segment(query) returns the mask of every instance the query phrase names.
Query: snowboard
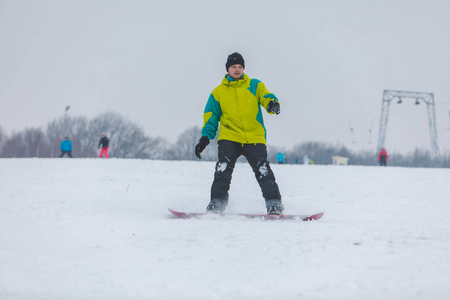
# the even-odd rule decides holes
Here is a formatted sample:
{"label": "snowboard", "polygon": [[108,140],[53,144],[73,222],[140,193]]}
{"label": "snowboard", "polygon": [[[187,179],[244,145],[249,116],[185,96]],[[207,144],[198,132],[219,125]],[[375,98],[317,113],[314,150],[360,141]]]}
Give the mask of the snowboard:
{"label": "snowboard", "polygon": [[305,221],[318,220],[325,214],[322,212],[311,215],[275,215],[259,214],[255,214],[235,213],[237,214],[229,213],[222,213],[218,214],[210,213],[193,213],[181,212],[169,209],[170,214],[171,213],[170,217],[174,219],[183,219],[200,218],[206,215],[211,216],[219,216],[230,217],[234,216],[239,217],[245,217],[251,219],[274,220],[296,220]]}

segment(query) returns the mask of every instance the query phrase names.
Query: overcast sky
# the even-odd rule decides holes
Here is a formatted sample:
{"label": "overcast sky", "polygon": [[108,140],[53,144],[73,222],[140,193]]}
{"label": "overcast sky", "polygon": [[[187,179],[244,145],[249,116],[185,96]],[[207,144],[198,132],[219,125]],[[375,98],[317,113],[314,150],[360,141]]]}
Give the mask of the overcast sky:
{"label": "overcast sky", "polygon": [[[288,148],[297,143],[313,140],[340,143],[352,149],[376,149],[383,91],[387,89],[434,93],[440,152],[450,149],[450,0],[406,0],[366,1],[362,0],[254,1],[177,1],[15,0],[0,0],[0,125],[7,134],[30,127],[44,127],[48,122],[62,115],[66,106],[70,104],[69,114],[91,118],[105,111],[113,111],[142,126],[150,137],[162,136],[173,142],[186,128],[202,125],[203,110],[210,93],[221,81],[226,71],[225,64],[228,54],[237,51],[243,55],[246,63],[245,73],[262,81],[281,101],[281,114],[277,116],[264,115],[269,144]],[[412,99],[399,105],[395,102],[391,106],[386,141],[388,151],[408,152],[420,147],[429,150],[430,142],[426,105],[415,105]]]}

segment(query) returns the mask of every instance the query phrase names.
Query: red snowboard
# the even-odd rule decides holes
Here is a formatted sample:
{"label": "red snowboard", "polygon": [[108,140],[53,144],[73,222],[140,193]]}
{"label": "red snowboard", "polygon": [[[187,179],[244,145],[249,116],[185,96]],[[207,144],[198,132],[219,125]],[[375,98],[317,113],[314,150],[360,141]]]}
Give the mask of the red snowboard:
{"label": "red snowboard", "polygon": [[[219,216],[239,216],[253,219],[258,218],[256,219],[271,220],[298,220],[305,221],[318,220],[325,214],[322,212],[316,214],[310,215],[278,215],[256,214],[232,214],[226,213],[216,214]],[[211,213],[192,213],[180,212],[169,209],[169,211],[171,214],[171,218],[177,219],[181,219],[200,218],[206,215],[216,215]]]}

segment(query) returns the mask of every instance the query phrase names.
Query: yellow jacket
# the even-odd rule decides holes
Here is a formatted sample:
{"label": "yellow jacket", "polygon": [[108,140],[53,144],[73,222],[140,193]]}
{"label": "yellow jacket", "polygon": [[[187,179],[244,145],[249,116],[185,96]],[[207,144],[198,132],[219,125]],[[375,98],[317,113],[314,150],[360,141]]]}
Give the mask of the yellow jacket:
{"label": "yellow jacket", "polygon": [[228,140],[240,143],[266,143],[266,131],[261,110],[261,106],[267,111],[268,103],[273,100],[278,101],[275,95],[269,92],[263,83],[257,79],[251,79],[244,73],[242,79],[238,80],[234,80],[226,75],[222,81],[222,83],[213,90],[207,102],[204,112],[204,124],[202,130],[202,135],[207,137],[211,140],[215,138],[220,120],[219,140]]}

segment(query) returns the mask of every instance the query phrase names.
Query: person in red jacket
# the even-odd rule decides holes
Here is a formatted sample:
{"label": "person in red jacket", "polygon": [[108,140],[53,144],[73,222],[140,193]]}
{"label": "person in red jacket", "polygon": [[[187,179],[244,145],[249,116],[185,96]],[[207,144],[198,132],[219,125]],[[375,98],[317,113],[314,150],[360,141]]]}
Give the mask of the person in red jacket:
{"label": "person in red jacket", "polygon": [[378,157],[378,161],[381,167],[382,166],[386,166],[388,161],[388,156],[387,152],[385,148],[381,148],[383,149],[379,152]]}

